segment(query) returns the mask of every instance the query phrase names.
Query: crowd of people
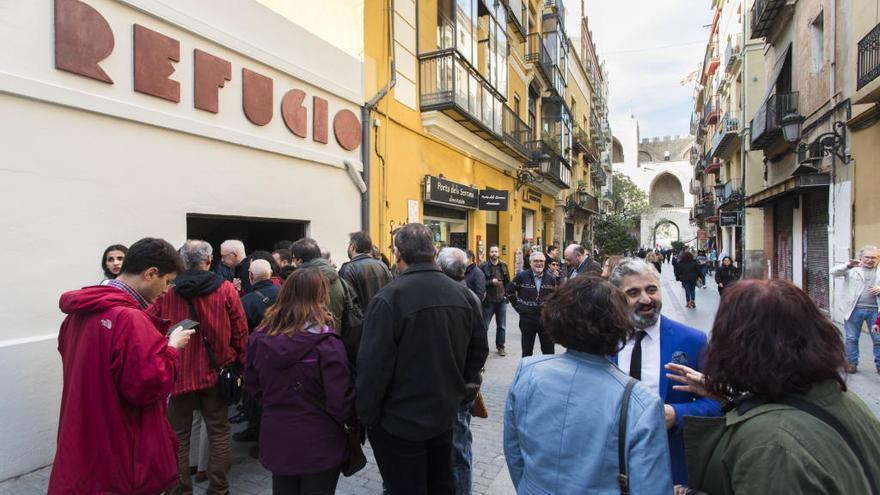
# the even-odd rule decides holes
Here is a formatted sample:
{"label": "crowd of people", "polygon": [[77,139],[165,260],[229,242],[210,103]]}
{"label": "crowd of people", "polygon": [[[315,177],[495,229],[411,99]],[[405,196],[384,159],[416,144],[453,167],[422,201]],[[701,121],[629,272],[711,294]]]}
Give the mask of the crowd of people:
{"label": "crowd of people", "polygon": [[[337,269],[315,240],[306,238],[247,254],[241,240],[223,241],[217,263],[210,243],[193,238],[177,249],[162,239],[145,238],[130,246],[110,245],[101,259],[105,280],[99,285],[64,293],[59,304],[66,316],[58,336],[64,377],[56,456],[48,493],[192,493],[194,481],[208,481],[208,493],[228,493],[231,440],[254,442],[253,453],[271,474],[275,494],[333,494],[341,474],[351,475],[366,463],[359,446],[368,439],[387,494],[470,494],[472,485],[471,417],[480,414],[482,372],[489,353],[488,329],[495,320],[495,353],[505,357],[507,304],[518,312],[523,360],[514,375],[504,410],[503,450],[516,493],[879,493],[880,465],[869,460],[880,447],[880,423],[860,399],[847,390],[845,374],[856,372],[858,335],[849,327],[868,323],[879,334],[877,249],[870,246],[833,274],[846,277],[853,323],[847,322],[846,348],[835,327],[804,292],[786,281],[742,280],[730,257],[723,257],[715,275],[723,299],[710,336],[662,315],[663,296],[656,258],[610,256],[602,261],[578,244],[530,252],[526,269],[513,274],[494,245],[482,264],[473,252],[435,246],[433,232],[422,224],[406,224],[394,233],[394,266],[382,259],[366,232],[351,234],[347,262]],[[708,275],[697,258],[710,256],[683,252],[675,261],[676,276],[683,282]],[[232,436],[229,408],[240,401],[247,428]],[[543,356],[532,356],[537,339]]]}

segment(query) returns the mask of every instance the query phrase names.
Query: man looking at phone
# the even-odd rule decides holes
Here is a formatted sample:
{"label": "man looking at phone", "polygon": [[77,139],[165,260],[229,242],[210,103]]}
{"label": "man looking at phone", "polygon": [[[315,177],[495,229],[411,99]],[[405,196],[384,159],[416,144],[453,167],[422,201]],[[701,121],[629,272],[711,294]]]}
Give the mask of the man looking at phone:
{"label": "man looking at phone", "polygon": [[55,459],[47,493],[158,493],[174,485],[177,479],[176,455],[166,416],[166,399],[171,392],[178,372],[178,352],[186,346],[193,331],[174,326],[166,339],[167,324],[144,311],[150,302],[164,292],[183,268],[179,255],[171,245],[162,239],[144,238],[130,246],[118,277],[101,285],[68,292],[61,296],[60,309],[67,314],[59,332],[58,346],[63,368],[63,388]]}
{"label": "man looking at phone", "polygon": [[[859,350],[859,342],[863,325],[867,324],[870,328],[878,316],[878,296],[880,296],[880,281],[877,268],[878,256],[878,248],[874,246],[864,246],[859,252],[859,258],[834,267],[831,272],[832,277],[845,277],[843,296],[839,300],[838,309],[845,318],[845,346],[847,357],[846,372],[852,374],[858,372]],[[880,334],[871,331],[871,337],[873,341],[875,369],[880,373]]]}
{"label": "man looking at phone", "polygon": [[209,271],[212,259],[212,246],[203,240],[188,240],[180,250],[186,270],[178,276],[174,288],[160,296],[148,310],[150,314],[173,321],[191,319],[199,322],[195,338],[181,354],[179,375],[174,385],[168,409],[168,418],[179,441],[178,461],[179,485],[175,493],[192,494],[192,483],[189,465],[190,439],[194,410],[200,410],[207,429],[210,448],[207,474],[209,481],[208,493],[228,493],[228,482],[226,475],[230,467],[231,437],[227,403],[221,399],[216,389],[217,369],[236,361],[243,367],[248,335],[247,322],[240,298],[234,286],[220,276]]}

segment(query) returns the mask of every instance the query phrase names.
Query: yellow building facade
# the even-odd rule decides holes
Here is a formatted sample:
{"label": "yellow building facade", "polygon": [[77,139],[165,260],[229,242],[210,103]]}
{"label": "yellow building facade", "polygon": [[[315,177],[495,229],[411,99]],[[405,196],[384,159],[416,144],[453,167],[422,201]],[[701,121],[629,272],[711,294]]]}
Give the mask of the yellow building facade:
{"label": "yellow building facade", "polygon": [[571,176],[579,173],[580,153],[573,150],[573,120],[566,98],[569,40],[563,28],[564,8],[561,1],[510,0],[501,2],[478,0],[366,0],[364,14],[365,95],[377,103],[371,110],[365,145],[369,146],[369,226],[375,244],[390,255],[394,230],[406,222],[426,223],[434,233],[436,243],[474,250],[479,261],[485,260],[490,246],[498,244],[503,258],[511,267],[522,267],[523,253],[535,246],[546,246],[556,241],[556,211],[564,192],[577,187]]}

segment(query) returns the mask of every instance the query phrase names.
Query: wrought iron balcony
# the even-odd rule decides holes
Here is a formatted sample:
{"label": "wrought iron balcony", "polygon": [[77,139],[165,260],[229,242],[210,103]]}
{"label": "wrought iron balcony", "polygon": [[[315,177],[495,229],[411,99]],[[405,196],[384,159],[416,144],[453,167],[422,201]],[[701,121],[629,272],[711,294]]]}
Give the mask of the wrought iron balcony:
{"label": "wrought iron balcony", "polygon": [[782,135],[781,121],[787,114],[798,114],[798,92],[791,93],[775,94],[769,97],[761,106],[751,122],[750,126],[751,142],[751,150],[765,149]]}
{"label": "wrought iron balcony", "polygon": [[769,34],[781,11],[785,4],[785,0],[755,0],[751,10],[751,39],[763,38]]}
{"label": "wrought iron balcony", "polygon": [[599,186],[603,186],[607,185],[608,180],[608,176],[603,167],[594,164],[591,168],[590,172],[594,183]]}
{"label": "wrought iron balcony", "polygon": [[596,197],[584,191],[578,191],[569,196],[574,199],[574,204],[581,209],[594,214],[599,213],[599,203]]}
{"label": "wrought iron balcony", "polygon": [[880,24],[878,24],[864,37],[858,42],[857,63],[857,91],[870,83],[880,75]]}
{"label": "wrought iron balcony", "polygon": [[526,21],[528,13],[527,4],[524,0],[501,0],[507,11],[507,19],[508,25],[514,34],[521,43],[526,40],[527,32],[524,22]]}
{"label": "wrought iron balcony", "polygon": [[709,98],[704,105],[703,112],[705,125],[712,125],[716,123],[720,114],[720,106],[719,99],[717,95],[716,95]]}
{"label": "wrought iron balcony", "polygon": [[441,111],[469,130],[518,160],[527,159],[531,156],[528,143],[534,140],[531,129],[504,104],[500,95],[455,50],[448,49],[426,54],[420,56],[420,111]]}
{"label": "wrought iron balcony", "polygon": [[743,199],[743,180],[739,178],[735,179],[732,179],[723,184],[719,191],[717,202],[718,206],[721,207],[727,204]]}
{"label": "wrought iron balcony", "polygon": [[728,112],[719,120],[717,130],[713,138],[710,156],[714,158],[727,158],[735,147],[739,139],[739,119],[737,114],[732,114]]}
{"label": "wrought iron balcony", "polygon": [[559,70],[555,67],[555,63],[551,57],[544,40],[540,33],[535,32],[527,35],[525,59],[527,63],[531,63],[536,68],[538,73],[544,80],[547,85],[554,88],[554,69]]}
{"label": "wrought iron balcony", "polygon": [[577,123],[573,127],[573,151],[580,153],[590,153],[590,139],[588,133],[581,128]]}
{"label": "wrought iron balcony", "polygon": [[730,73],[733,67],[735,66],[742,49],[742,35],[738,32],[729,40],[726,46],[724,58],[725,72]]}
{"label": "wrought iron balcony", "polygon": [[544,177],[557,186],[563,189],[568,189],[571,185],[571,169],[567,160],[564,159],[560,152],[557,142],[545,134],[544,138],[531,142],[532,158],[528,166],[538,169]]}

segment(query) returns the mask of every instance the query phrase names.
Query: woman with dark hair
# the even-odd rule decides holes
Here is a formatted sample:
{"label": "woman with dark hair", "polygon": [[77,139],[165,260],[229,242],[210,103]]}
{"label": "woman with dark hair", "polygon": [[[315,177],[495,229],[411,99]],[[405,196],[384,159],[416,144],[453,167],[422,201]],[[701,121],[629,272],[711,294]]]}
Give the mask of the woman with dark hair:
{"label": "woman with dark hair", "polygon": [[253,260],[260,259],[265,260],[269,263],[272,273],[271,279],[273,284],[277,286],[281,286],[283,282],[281,275],[281,270],[280,266],[273,255],[267,251],[255,251],[250,254],[250,259]]}
{"label": "woman with dark hair", "polygon": [[603,264],[602,272],[600,277],[606,280],[610,279],[611,275],[614,271],[617,266],[625,257],[618,255],[611,255],[606,258]]}
{"label": "woman with dark hair", "polygon": [[328,309],[329,293],[327,280],[318,269],[302,268],[292,272],[283,285],[276,304],[267,309],[262,325],[250,336],[245,374],[248,390],[263,409],[259,438],[261,464],[272,473],[273,494],[334,494],[341,467],[348,455],[347,437],[342,425],[354,417],[354,391],[346,351],[340,338],[330,327],[332,316]]}
{"label": "woman with dark hair", "polygon": [[698,263],[695,259],[692,253],[688,251],[684,251],[681,255],[679,260],[674,269],[676,280],[680,281],[684,289],[688,308],[695,308],[695,291],[697,279],[701,277],[701,271]]}
{"label": "woman with dark hair", "polygon": [[128,249],[126,246],[119,244],[115,244],[107,247],[102,256],[101,267],[105,277],[105,280],[114,280],[121,272],[123,262]]}
{"label": "woman with dark hair", "polygon": [[880,481],[880,465],[875,458],[880,448],[880,422],[856,395],[848,391],[842,376],[845,363],[843,344],[836,328],[803,291],[787,281],[742,280],[725,289],[712,331],[704,368],[705,376],[685,366],[669,364],[667,377],[681,383],[673,388],[712,397],[726,405],[726,418],[683,419],[690,488],[713,494],[754,493],[823,493],[858,494],[879,493],[876,482]]}
{"label": "woman with dark hair", "polygon": [[715,278],[719,293],[722,294],[725,288],[740,278],[740,273],[737,267],[733,263],[731,256],[726,256],[722,259],[721,266],[716,271]]}
{"label": "woman with dark hair", "polygon": [[[599,277],[577,277],[561,285],[545,303],[542,314],[543,326],[554,342],[568,348],[564,354],[525,358],[517,370],[507,398],[504,422],[504,452],[511,477],[518,493],[619,493],[622,488],[618,484],[619,467],[618,434],[625,390],[631,379],[608,360],[634,332],[625,294]],[[633,494],[668,494],[673,490],[662,399],[640,382],[634,382],[626,414],[624,443],[625,463],[629,468],[629,489]]]}

